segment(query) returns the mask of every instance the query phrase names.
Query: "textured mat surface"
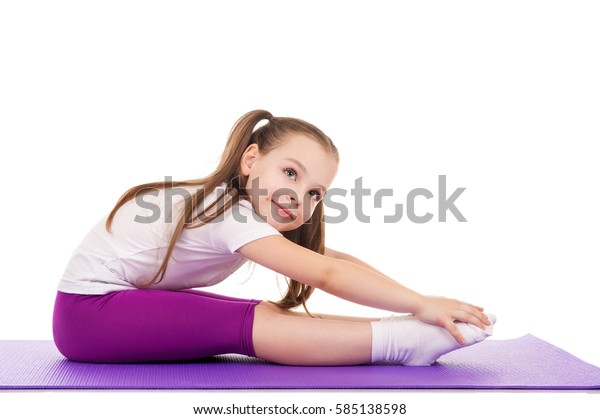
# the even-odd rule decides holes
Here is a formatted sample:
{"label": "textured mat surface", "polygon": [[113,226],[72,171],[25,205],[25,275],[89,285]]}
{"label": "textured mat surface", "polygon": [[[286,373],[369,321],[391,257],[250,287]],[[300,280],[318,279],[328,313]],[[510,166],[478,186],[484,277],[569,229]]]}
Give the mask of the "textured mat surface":
{"label": "textured mat surface", "polygon": [[234,355],[219,356],[186,363],[108,364],[79,363],[66,360],[57,351],[52,341],[0,341],[0,389],[261,389],[600,389],[600,368],[593,366],[550,344],[531,335],[527,335],[517,339],[489,341],[455,351],[442,357],[433,367],[407,367],[385,364],[344,367],[299,367],[275,365],[260,360]]}

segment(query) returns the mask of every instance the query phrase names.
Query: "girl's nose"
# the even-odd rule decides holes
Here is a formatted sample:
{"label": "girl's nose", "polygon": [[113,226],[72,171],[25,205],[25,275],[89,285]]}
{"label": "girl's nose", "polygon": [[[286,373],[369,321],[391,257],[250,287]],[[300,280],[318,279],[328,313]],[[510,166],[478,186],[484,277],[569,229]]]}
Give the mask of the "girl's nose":
{"label": "girl's nose", "polygon": [[289,207],[294,207],[298,205],[298,202],[297,197],[293,196],[290,194],[283,194],[279,196],[278,203],[280,204],[284,204]]}
{"label": "girl's nose", "polygon": [[288,195],[284,195],[282,198],[282,201],[285,203],[291,204],[295,202],[296,200],[292,197]]}

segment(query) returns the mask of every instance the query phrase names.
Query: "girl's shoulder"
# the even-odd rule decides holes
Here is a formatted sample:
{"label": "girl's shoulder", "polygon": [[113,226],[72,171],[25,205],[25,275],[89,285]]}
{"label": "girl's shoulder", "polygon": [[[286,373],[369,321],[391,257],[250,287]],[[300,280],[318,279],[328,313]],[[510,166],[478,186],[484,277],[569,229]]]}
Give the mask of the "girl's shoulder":
{"label": "girl's shoulder", "polygon": [[211,241],[215,247],[230,252],[236,252],[239,248],[252,241],[269,236],[279,236],[283,235],[277,229],[270,225],[264,220],[254,211],[251,203],[245,199],[240,199],[237,203],[233,204],[225,213],[211,221],[208,225],[197,229],[199,234],[204,227],[210,232]]}

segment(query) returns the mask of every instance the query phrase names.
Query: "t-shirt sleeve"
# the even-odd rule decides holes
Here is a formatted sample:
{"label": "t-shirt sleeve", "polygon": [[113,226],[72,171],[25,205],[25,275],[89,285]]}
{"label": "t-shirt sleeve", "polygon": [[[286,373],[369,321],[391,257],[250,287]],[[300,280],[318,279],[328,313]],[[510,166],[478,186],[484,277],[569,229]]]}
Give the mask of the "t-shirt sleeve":
{"label": "t-shirt sleeve", "polygon": [[212,222],[211,229],[211,241],[213,246],[217,249],[233,253],[246,244],[258,239],[275,235],[282,235],[280,232],[258,216],[254,211],[250,202],[246,200],[241,200],[227,211],[222,219],[218,219]]}

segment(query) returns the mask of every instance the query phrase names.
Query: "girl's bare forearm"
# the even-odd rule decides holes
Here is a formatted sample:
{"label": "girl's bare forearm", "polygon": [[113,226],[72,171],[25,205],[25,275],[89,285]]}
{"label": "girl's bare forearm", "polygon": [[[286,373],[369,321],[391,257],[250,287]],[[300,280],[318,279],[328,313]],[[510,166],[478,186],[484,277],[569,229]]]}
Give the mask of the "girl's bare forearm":
{"label": "girl's bare forearm", "polygon": [[323,283],[322,290],[331,294],[352,302],[371,307],[399,313],[415,313],[423,303],[423,296],[373,269],[344,259],[336,259],[335,268],[331,270],[330,275]]}

